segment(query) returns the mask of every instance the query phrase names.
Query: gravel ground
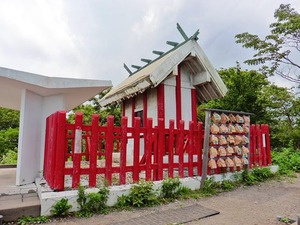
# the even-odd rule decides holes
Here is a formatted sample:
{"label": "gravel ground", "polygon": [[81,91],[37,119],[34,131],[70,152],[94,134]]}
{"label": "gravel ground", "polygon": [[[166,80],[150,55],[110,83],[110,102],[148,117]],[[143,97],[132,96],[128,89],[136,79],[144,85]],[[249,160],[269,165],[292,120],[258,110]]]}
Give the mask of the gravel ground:
{"label": "gravel ground", "polygon": [[284,223],[276,221],[276,217],[279,216],[295,219],[297,215],[300,215],[300,175],[298,174],[297,178],[287,179],[279,181],[270,181],[256,186],[246,187],[242,187],[234,191],[220,194],[216,196],[207,198],[202,198],[198,200],[192,200],[178,201],[165,205],[149,208],[140,209],[129,211],[113,212],[107,215],[98,215],[91,218],[87,218],[83,219],[73,218],[64,221],[48,223],[51,225],[77,225],[81,224],[98,225],[107,225],[114,222],[118,222],[163,210],[175,209],[175,208],[187,206],[197,203],[205,207],[220,211],[220,214],[215,216],[187,223],[187,225],[197,225],[201,224],[210,225],[278,225],[284,225]]}

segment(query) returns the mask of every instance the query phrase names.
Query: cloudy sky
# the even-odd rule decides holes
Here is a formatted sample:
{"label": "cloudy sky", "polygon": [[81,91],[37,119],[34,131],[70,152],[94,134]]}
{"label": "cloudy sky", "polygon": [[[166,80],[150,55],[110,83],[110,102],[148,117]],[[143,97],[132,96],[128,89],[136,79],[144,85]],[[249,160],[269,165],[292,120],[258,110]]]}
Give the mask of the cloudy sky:
{"label": "cloudy sky", "polygon": [[112,80],[115,86],[129,75],[123,67],[123,63],[142,65],[140,58],[155,58],[156,56],[152,54],[152,50],[167,50],[171,47],[165,44],[167,40],[180,42],[184,41],[176,28],[176,22],[180,24],[189,37],[198,29],[200,30],[199,43],[216,69],[231,67],[236,65],[236,61],[242,62],[253,54],[251,50],[243,48],[235,42],[235,35],[246,31],[263,36],[268,33],[268,25],[274,21],[273,13],[281,3],[288,3],[299,12],[300,8],[300,0],[212,0],[208,1],[200,0],[110,0],[28,0],[24,1],[16,0],[0,0],[0,67],[4,67],[51,76]]}

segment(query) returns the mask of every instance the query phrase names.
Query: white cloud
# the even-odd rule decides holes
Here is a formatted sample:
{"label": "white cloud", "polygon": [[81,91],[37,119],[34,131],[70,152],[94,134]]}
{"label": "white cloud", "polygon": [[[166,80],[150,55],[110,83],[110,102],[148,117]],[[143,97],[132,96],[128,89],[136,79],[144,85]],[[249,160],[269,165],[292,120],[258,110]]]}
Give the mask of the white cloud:
{"label": "white cloud", "polygon": [[[167,50],[171,48],[164,43],[168,40],[181,42],[183,39],[176,29],[176,22],[179,22],[188,35],[192,35],[198,28],[200,29],[199,42],[216,68],[235,66],[236,61],[242,62],[251,56],[252,52],[248,49],[243,49],[241,45],[235,44],[235,35],[246,31],[264,36],[268,31],[269,24],[274,21],[273,14],[280,4],[280,0],[251,1],[229,0],[216,1],[218,0],[207,1],[191,0],[187,1],[177,0],[144,0],[85,1],[77,0],[68,1],[58,0],[45,0],[41,1],[35,0],[20,1],[16,0],[1,0],[0,5],[0,28],[2,32],[0,36],[0,66],[29,71],[52,76],[83,77],[87,78],[110,79],[116,84],[126,77],[127,73],[123,68],[123,63],[143,65],[139,58],[155,58],[151,50]],[[300,11],[300,2],[295,0],[288,0],[284,3],[291,3],[296,9]]]}

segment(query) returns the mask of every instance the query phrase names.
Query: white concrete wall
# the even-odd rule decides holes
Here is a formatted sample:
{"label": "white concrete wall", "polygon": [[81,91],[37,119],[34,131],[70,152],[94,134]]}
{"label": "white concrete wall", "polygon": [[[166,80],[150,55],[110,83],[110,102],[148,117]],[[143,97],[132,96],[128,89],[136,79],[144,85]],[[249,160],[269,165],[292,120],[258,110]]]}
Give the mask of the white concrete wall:
{"label": "white concrete wall", "polygon": [[19,185],[26,184],[34,182],[35,178],[41,175],[41,170],[40,166],[43,161],[41,154],[41,147],[44,143],[41,142],[43,133],[41,128],[42,126],[42,117],[43,111],[42,107],[43,101],[43,97],[27,90],[22,90],[21,102],[20,113],[20,121],[18,149],[18,163],[16,177],[16,184]]}
{"label": "white concrete wall", "polygon": [[18,149],[18,162],[16,178],[16,184],[21,185],[30,183],[34,182],[35,178],[43,176],[44,158],[45,137],[46,125],[46,118],[50,115],[58,110],[65,110],[64,95],[59,95],[43,97],[33,92],[26,90],[22,90],[21,104],[20,113],[20,125]]}
{"label": "white concrete wall", "polygon": [[125,116],[129,117],[128,118],[128,126],[132,126],[132,100],[126,100],[125,103],[125,107],[124,105],[125,109]]}
{"label": "white concrete wall", "polygon": [[185,122],[185,129],[188,129],[189,125],[189,121],[193,120],[192,119],[192,111],[191,104],[192,106],[191,99],[191,89],[183,88],[181,88],[182,102],[181,106],[182,114],[182,120],[186,121]]}
{"label": "white concrete wall", "polygon": [[165,126],[168,127],[169,127],[169,120],[174,119],[172,120],[176,121],[176,86],[175,88],[176,82],[176,77],[174,76],[170,77],[172,78],[167,79],[164,81],[165,87]]}
{"label": "white concrete wall", "polygon": [[157,89],[155,88],[148,90],[147,101],[147,114],[148,118],[152,118],[153,120],[153,126],[157,126],[157,116],[158,118],[157,109]]}
{"label": "white concrete wall", "polygon": [[[61,110],[65,109],[65,105],[64,96],[62,95],[52,95],[54,96],[49,96],[43,97],[42,111],[41,126],[41,134],[40,159],[41,159],[40,163],[40,167],[39,171],[43,171],[44,163],[44,153],[45,141],[46,121],[47,117],[59,110]],[[44,174],[42,173],[39,175],[41,176]]]}
{"label": "white concrete wall", "polygon": [[134,110],[135,112],[143,110],[143,93],[138,95],[135,97],[135,108]]}
{"label": "white concrete wall", "polygon": [[182,120],[186,121],[185,122],[185,129],[188,129],[189,125],[189,121],[193,120],[192,119],[192,107],[191,109],[192,101],[191,97],[192,81],[191,76],[192,76],[188,71],[182,68],[181,69],[181,99],[182,105],[181,103],[182,116]]}

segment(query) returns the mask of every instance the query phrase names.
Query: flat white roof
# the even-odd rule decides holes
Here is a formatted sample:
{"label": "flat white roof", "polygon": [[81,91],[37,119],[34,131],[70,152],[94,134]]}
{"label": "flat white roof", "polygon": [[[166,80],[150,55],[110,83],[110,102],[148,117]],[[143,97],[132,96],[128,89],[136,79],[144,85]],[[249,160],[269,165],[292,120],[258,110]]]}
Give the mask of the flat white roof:
{"label": "flat white roof", "polygon": [[112,85],[111,81],[107,80],[78,79],[72,78],[50,77],[40,75],[16,70],[0,67],[0,106],[3,107],[12,109],[19,110],[21,105],[21,94],[23,89],[26,89],[37,94],[41,96],[48,96],[63,95],[65,103],[66,110],[70,110],[98,94],[99,93],[113,86]]}

